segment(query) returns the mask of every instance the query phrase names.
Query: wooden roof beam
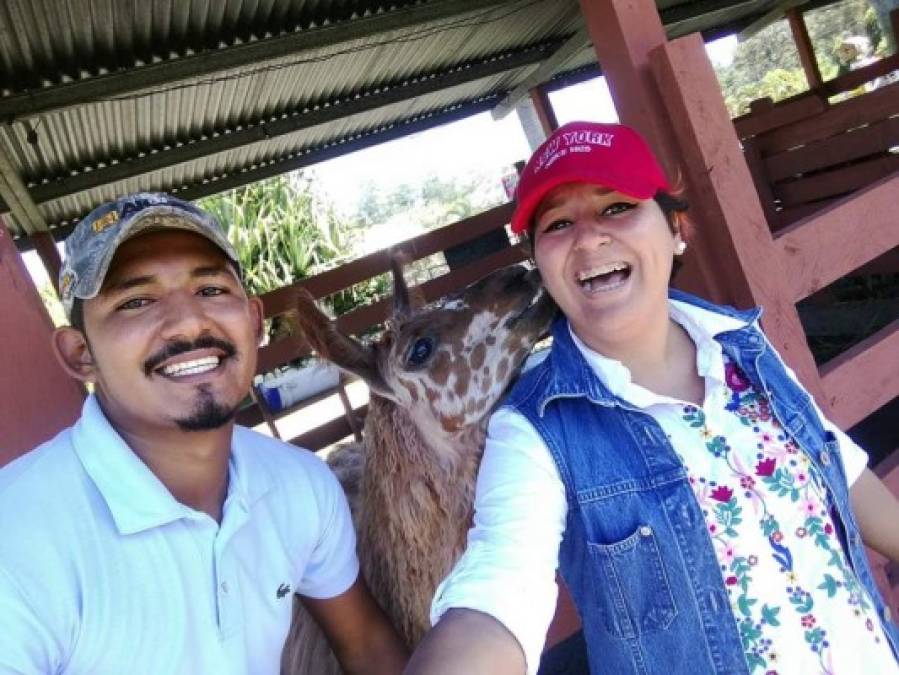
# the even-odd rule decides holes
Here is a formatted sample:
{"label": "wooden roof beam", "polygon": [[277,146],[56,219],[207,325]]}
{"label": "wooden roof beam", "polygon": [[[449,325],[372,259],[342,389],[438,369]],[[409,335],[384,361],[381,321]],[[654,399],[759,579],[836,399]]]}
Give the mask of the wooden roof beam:
{"label": "wooden roof beam", "polygon": [[48,225],[39,211],[27,188],[4,149],[0,148],[0,195],[12,216],[28,235],[49,231]]}
{"label": "wooden roof beam", "polygon": [[235,131],[230,131],[128,160],[113,163],[58,180],[32,186],[30,192],[34,202],[40,204],[105,185],[251,144],[267,140],[419,97],[533,64],[544,58],[555,47],[552,42],[517,52],[505,53],[458,65],[450,70],[436,74],[426,74],[413,81],[405,80],[394,85],[381,85],[375,94],[363,95],[350,94],[341,101],[321,106],[311,111],[261,120]]}
{"label": "wooden roof beam", "polygon": [[[229,174],[201,179],[194,183],[170,189],[171,193],[185,200],[194,200],[329,160],[343,155],[466,118],[472,115],[487,111],[494,106],[499,96],[493,95],[452,105],[437,111],[430,111],[389,123],[375,129],[366,130],[313,149],[298,152],[249,168],[236,169]],[[56,240],[62,240],[72,232],[76,223],[70,223],[53,227],[50,231]],[[20,250],[30,250],[35,247],[33,237],[21,237],[15,242]]]}
{"label": "wooden roof beam", "polygon": [[[306,152],[300,152],[251,169],[237,170],[227,176],[204,182],[196,183],[173,191],[178,197],[188,200],[194,200],[319,163],[353,152],[466,118],[489,109],[497,98],[487,97],[453,105],[443,110],[427,112],[390,123],[376,129],[361,132],[350,137]],[[348,151],[347,146],[353,147]]]}
{"label": "wooden roof beam", "polygon": [[810,89],[819,89],[823,84],[823,80],[814,52],[814,48],[801,10],[797,7],[793,7],[785,11],[804,72],[808,85]]}
{"label": "wooden roof beam", "polygon": [[584,26],[566,41],[556,50],[526,76],[520,80],[495,108],[491,112],[493,119],[498,120],[508,115],[522,99],[527,97],[532,89],[549,79],[575,55],[590,44],[590,38],[586,26]]}
{"label": "wooden roof beam", "polygon": [[759,4],[759,0],[697,0],[684,4],[679,4],[673,7],[659,10],[661,20],[669,37],[679,36],[678,25],[687,23],[705,15],[729,12],[738,7],[745,6],[755,7]]}
{"label": "wooden roof beam", "polygon": [[[22,230],[28,234],[38,255],[46,269],[55,289],[62,262],[46,221],[39,211],[21,178],[4,150],[0,148],[0,197],[8,205],[9,211]],[[0,230],[9,226],[0,217]],[[0,236],[7,236],[6,233],[0,233]]]}
{"label": "wooden roof beam", "polygon": [[351,41],[367,39],[379,34],[406,29],[507,3],[510,0],[431,0],[426,2],[376,15],[290,33],[132,68],[128,68],[59,85],[27,91],[0,99],[0,120],[8,122],[21,118],[101,100],[183,80],[210,75],[278,59],[309,50],[326,48]]}
{"label": "wooden roof beam", "polygon": [[778,3],[768,12],[753,22],[737,34],[738,42],[743,42],[760,32],[773,23],[783,18],[788,10],[798,7],[802,5],[806,4],[807,0],[783,0]]}
{"label": "wooden roof beam", "polygon": [[[582,49],[591,44],[590,38],[586,25],[569,39],[543,63],[520,80],[503,100],[491,113],[496,121],[508,115],[522,99],[528,96],[532,89],[548,81],[575,55]],[[737,7],[757,4],[759,0],[700,0],[685,5],[681,5],[660,11],[659,15],[668,35],[676,35],[678,26],[710,13],[718,13],[730,11]]]}

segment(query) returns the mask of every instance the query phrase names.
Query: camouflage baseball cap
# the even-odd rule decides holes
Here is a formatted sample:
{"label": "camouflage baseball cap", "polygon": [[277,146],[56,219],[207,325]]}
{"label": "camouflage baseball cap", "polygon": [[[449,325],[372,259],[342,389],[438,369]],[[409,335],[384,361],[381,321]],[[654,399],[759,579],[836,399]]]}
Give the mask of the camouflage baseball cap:
{"label": "camouflage baseball cap", "polygon": [[59,283],[60,295],[67,315],[71,315],[74,298],[90,299],[98,294],[115,252],[124,241],[141,233],[163,229],[183,229],[202,235],[218,246],[235,264],[239,265],[238,257],[216,219],[192,204],[164,193],[136,193],[99,206],[78,223],[71,235],[65,241],[65,262],[60,272]]}

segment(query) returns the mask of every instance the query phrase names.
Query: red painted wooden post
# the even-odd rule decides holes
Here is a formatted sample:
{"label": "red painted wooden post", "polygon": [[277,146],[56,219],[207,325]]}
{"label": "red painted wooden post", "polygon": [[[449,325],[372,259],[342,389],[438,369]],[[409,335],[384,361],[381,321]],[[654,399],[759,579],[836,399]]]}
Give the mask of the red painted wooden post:
{"label": "red painted wooden post", "polygon": [[779,229],[780,221],[775,206],[774,197],[763,159],[754,138],[743,139],[744,157],[751,175],[768,223],[769,228],[772,232]]}
{"label": "red painted wooden post", "polygon": [[801,63],[810,89],[819,88],[823,82],[814,52],[801,9],[796,6],[787,10],[786,14],[798,52]]}
{"label": "red painted wooden post", "polygon": [[[874,565],[874,571],[877,583],[885,599],[892,609],[894,616],[899,616],[899,563],[891,562],[884,557],[874,552],[869,550],[869,557]],[[899,498],[899,448],[874,467],[874,471],[892,493]]]}
{"label": "red painted wooden post", "polygon": [[786,282],[789,270],[782,269],[780,251],[775,245],[731,120],[725,107],[718,82],[705,51],[701,36],[691,35],[656,48],[651,56],[652,69],[666,103],[665,112],[674,128],[692,201],[692,209],[700,228],[694,244],[701,266],[715,285],[709,290],[713,300],[732,302],[741,306],[762,305],[765,309],[763,324],[769,337],[805,385],[826,410],[820,379],[795,307],[791,288]]}
{"label": "red painted wooden post", "polygon": [[0,467],[54,435],[77,418],[83,399],[83,388],[63,372],[51,352],[50,341],[53,327],[35,287],[4,223],[0,219],[0,323],[3,345],[0,351]]}
{"label": "red painted wooden post", "polygon": [[[683,185],[683,176],[677,142],[666,111],[666,106],[649,66],[649,52],[667,41],[655,3],[650,0],[636,0],[632,2],[621,0],[580,0],[581,8],[597,56],[621,121],[638,129],[652,146],[676,188],[685,187],[689,192],[691,185]],[[677,275],[676,287],[707,297],[715,284],[715,275],[701,265],[695,252],[691,248],[682,259],[683,264]]]}
{"label": "red painted wooden post", "polygon": [[40,258],[55,288],[57,287],[59,275],[62,264],[61,258],[55,242],[52,236],[48,231],[34,233],[30,238],[34,245],[36,252]]}
{"label": "red painted wooden post", "polygon": [[639,130],[657,153],[669,177],[676,182],[680,172],[676,142],[666,121],[665,103],[660,95],[649,67],[649,55],[651,50],[666,42],[666,37],[655,3],[651,0],[580,0],[581,9],[597,56],[621,121]]}
{"label": "red painted wooden post", "polygon": [[844,429],[858,423],[874,411],[893,400],[899,393],[899,364],[896,356],[899,352],[899,318],[845,351],[821,367],[821,380],[825,395],[830,418]]}
{"label": "red painted wooden post", "polygon": [[559,125],[556,115],[548,95],[541,85],[530,89],[530,96],[545,135],[548,137]]}

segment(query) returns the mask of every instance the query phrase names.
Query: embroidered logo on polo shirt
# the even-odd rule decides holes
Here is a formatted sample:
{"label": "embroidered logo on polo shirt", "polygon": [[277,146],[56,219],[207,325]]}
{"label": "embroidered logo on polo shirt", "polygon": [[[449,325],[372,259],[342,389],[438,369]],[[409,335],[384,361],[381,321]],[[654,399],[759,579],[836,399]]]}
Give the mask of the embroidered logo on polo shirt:
{"label": "embroidered logo on polo shirt", "polygon": [[285,583],[281,583],[276,592],[276,598],[281,599],[287,595],[291,590],[289,585]]}

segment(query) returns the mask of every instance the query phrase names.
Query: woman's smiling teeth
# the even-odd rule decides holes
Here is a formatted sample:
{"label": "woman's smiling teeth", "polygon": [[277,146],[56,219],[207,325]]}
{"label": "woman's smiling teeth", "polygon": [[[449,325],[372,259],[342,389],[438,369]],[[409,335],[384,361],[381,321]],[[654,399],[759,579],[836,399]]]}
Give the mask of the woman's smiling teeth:
{"label": "woman's smiling teeth", "polygon": [[181,377],[191,375],[199,374],[213,370],[220,364],[221,358],[217,356],[210,356],[197,359],[171,364],[159,369],[162,374],[169,377]]}
{"label": "woman's smiling teeth", "polygon": [[577,275],[577,281],[583,289],[590,293],[610,291],[621,287],[630,276],[631,266],[627,263],[618,261],[594,267],[580,271]]}

